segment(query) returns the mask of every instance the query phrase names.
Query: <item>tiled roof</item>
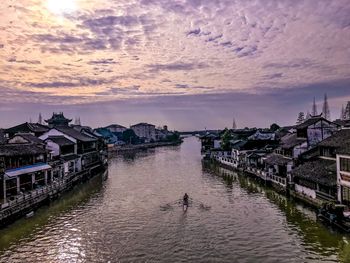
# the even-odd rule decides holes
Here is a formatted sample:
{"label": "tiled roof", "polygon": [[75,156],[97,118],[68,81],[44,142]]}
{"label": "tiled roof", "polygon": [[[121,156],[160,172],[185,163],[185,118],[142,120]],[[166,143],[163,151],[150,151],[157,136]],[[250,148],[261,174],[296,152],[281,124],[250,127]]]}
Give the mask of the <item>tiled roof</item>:
{"label": "tiled roof", "polygon": [[72,145],[76,144],[63,136],[50,136],[45,140],[50,140],[55,143],[59,145],[60,146],[65,146]]}
{"label": "tiled roof", "polygon": [[272,141],[270,140],[243,140],[241,141],[236,143],[232,145],[232,148],[239,150],[246,150],[261,149],[265,147],[267,145],[271,144]]}
{"label": "tiled roof", "polygon": [[48,123],[55,122],[71,122],[72,120],[73,119],[68,119],[64,116],[63,112],[59,112],[61,113],[53,113],[52,117],[49,119],[44,121]]}
{"label": "tiled roof", "polygon": [[5,145],[0,145],[0,156],[17,156],[32,155],[43,154],[47,153],[47,150],[44,149],[35,145],[29,144],[3,144]]}
{"label": "tiled roof", "polygon": [[43,141],[37,137],[29,133],[18,133],[13,136],[19,136],[23,138],[30,143],[39,144],[43,144]]}
{"label": "tiled roof", "polygon": [[30,123],[26,122],[12,127],[5,130],[5,132],[10,133],[14,133],[23,132],[27,133],[28,132],[32,132],[36,133],[39,132],[43,132],[43,133],[49,130],[50,129],[46,126],[38,123]]}
{"label": "tiled roof", "polygon": [[56,127],[54,128],[58,130],[77,140],[84,142],[92,142],[96,141],[96,139],[83,134],[73,128],[69,127]]}
{"label": "tiled roof", "polygon": [[291,133],[293,134],[288,134],[282,137],[280,143],[282,148],[285,149],[289,149],[301,144],[305,142],[306,142],[306,138],[298,138],[296,133]]}
{"label": "tiled roof", "polygon": [[341,154],[350,154],[350,129],[343,129],[339,131],[338,131],[333,135],[327,138],[321,142],[319,144],[320,147],[329,147],[334,148],[336,149],[336,153]]}
{"label": "tiled roof", "polygon": [[106,128],[121,128],[125,129],[127,128],[123,126],[118,124],[112,124],[105,127]]}
{"label": "tiled roof", "polygon": [[340,126],[346,127],[350,127],[350,120],[342,120],[338,119],[333,122]]}
{"label": "tiled roof", "polygon": [[296,129],[304,129],[322,120],[326,122],[331,123],[331,122],[324,118],[320,116],[314,116],[316,117],[312,117],[306,120],[302,123],[296,126]]}
{"label": "tiled roof", "polygon": [[292,174],[294,177],[306,179],[309,181],[316,182],[328,186],[335,186],[337,177],[336,172],[336,161],[331,160],[317,159],[319,160],[311,161],[307,162],[295,168],[292,172]]}
{"label": "tiled roof", "polygon": [[265,162],[268,164],[275,165],[273,164],[282,165],[286,165],[291,162],[292,162],[292,160],[281,155],[279,154],[274,153],[270,154],[266,157]]}
{"label": "tiled roof", "polygon": [[139,123],[134,125],[130,126],[132,127],[139,126],[154,126],[156,125],[145,123]]}

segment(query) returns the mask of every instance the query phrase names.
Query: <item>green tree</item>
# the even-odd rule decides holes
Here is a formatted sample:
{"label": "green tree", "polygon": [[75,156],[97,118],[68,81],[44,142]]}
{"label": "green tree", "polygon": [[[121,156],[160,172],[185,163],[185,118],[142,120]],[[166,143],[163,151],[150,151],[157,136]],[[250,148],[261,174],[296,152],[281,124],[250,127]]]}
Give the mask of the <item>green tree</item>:
{"label": "green tree", "polygon": [[179,132],[175,131],[172,133],[173,134],[167,136],[166,139],[168,141],[173,141],[171,142],[175,141],[178,141],[180,139],[180,135]]}
{"label": "green tree", "polygon": [[229,151],[231,149],[230,144],[230,140],[232,140],[232,136],[230,131],[226,128],[225,129],[222,134],[221,137],[221,148],[225,151]]}
{"label": "green tree", "polygon": [[135,144],[139,143],[140,139],[139,138],[132,129],[128,129],[123,132],[122,137],[123,141],[128,144]]}
{"label": "green tree", "polygon": [[276,131],[281,127],[275,123],[274,123],[270,126],[270,130],[275,132]]}

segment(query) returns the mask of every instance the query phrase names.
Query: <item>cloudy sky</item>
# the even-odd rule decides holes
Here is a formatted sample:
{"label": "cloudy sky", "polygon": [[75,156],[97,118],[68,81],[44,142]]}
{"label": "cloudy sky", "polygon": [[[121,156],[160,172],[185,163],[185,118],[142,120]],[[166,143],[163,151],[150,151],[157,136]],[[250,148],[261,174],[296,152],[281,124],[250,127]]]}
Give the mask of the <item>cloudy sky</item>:
{"label": "cloudy sky", "polygon": [[100,126],[111,123],[118,123],[126,126],[141,121],[151,122],[158,125],[167,124],[172,128],[182,130],[191,129],[220,128],[231,125],[234,117],[239,127],[252,126],[267,126],[273,122],[283,125],[294,123],[299,111],[311,110],[312,101],[315,96],[320,112],[324,95],[327,91],[333,119],[339,117],[341,107],[350,97],[350,2],[346,0],[257,0],[253,1],[245,0],[1,0],[0,5],[1,14],[0,62],[0,127],[8,127],[22,121],[36,120],[40,111],[46,119],[55,111],[64,111],[69,118],[80,116],[83,124]]}

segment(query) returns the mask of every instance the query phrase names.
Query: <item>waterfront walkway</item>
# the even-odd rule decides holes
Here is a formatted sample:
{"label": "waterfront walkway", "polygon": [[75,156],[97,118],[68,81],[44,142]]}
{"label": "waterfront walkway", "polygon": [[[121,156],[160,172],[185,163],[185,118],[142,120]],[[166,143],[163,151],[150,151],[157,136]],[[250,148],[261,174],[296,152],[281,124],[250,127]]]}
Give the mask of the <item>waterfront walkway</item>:
{"label": "waterfront walkway", "polygon": [[60,193],[70,189],[74,185],[79,181],[88,176],[93,169],[100,167],[100,164],[95,164],[86,170],[71,174],[61,179],[54,180],[51,184],[23,193],[23,194],[14,196],[8,199],[6,203],[0,204],[0,225],[5,223],[6,220],[14,216],[22,216],[39,206],[42,202],[57,198]]}

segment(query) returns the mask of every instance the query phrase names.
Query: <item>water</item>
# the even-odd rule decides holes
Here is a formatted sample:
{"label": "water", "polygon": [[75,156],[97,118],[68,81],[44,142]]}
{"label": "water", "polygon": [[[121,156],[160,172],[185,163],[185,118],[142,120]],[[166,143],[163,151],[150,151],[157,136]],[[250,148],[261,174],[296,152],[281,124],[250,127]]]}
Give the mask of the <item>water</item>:
{"label": "water", "polygon": [[[108,179],[104,182],[99,175],[86,184],[79,186],[49,207],[44,207],[37,211],[34,217],[20,220],[0,231],[0,262],[192,262],[350,262],[350,237],[328,228],[316,221],[315,212],[302,205],[289,201],[284,197],[246,177],[218,167],[209,167],[201,163],[200,145],[196,138],[189,138],[180,146],[159,148],[140,153],[114,157],[110,162]],[[183,212],[177,201],[187,191],[193,201],[187,212]],[[224,180],[228,176],[233,179]]]}

